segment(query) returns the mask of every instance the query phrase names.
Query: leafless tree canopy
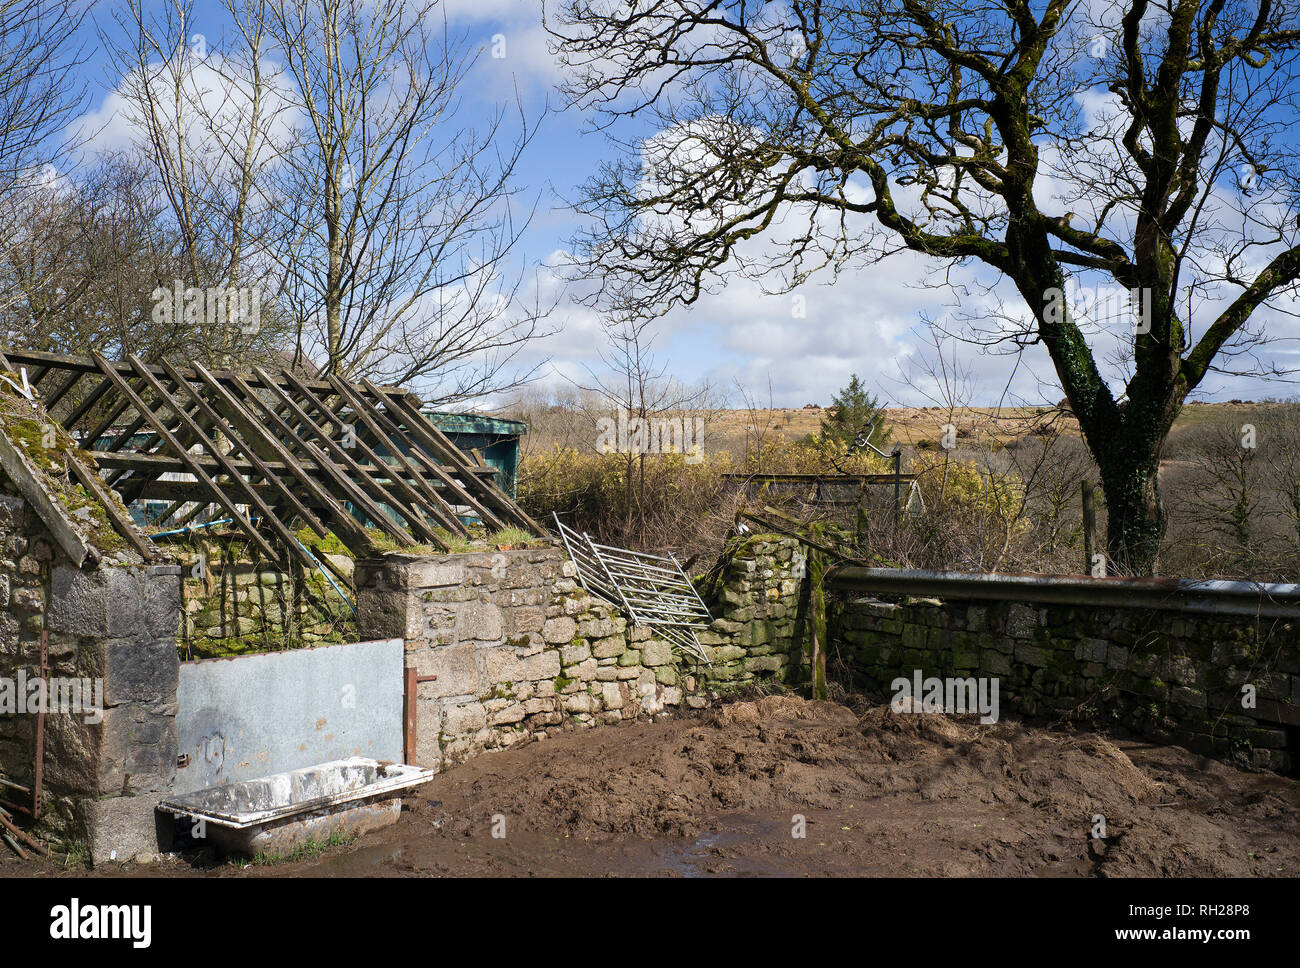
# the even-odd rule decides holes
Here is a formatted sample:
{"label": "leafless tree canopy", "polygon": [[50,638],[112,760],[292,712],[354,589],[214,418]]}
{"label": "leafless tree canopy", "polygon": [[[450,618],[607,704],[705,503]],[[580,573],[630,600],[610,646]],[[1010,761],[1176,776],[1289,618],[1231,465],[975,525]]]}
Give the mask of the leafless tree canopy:
{"label": "leafless tree canopy", "polygon": [[[55,164],[62,163],[75,146],[61,137],[65,127],[84,104],[84,92],[77,84],[74,70],[82,56],[70,39],[85,16],[84,8],[70,0],[0,0],[0,258],[12,262],[14,251],[28,243],[28,216],[36,200],[63,174]],[[0,288],[0,309],[22,295],[11,287]]]}
{"label": "leafless tree canopy", "polygon": [[49,178],[42,166],[52,162],[68,145],[52,141],[83,104],[74,73],[82,54],[70,41],[86,14],[83,6],[70,0],[1,0],[0,5],[0,125],[0,192],[7,194]]}
{"label": "leafless tree canopy", "polygon": [[519,239],[533,213],[517,210],[514,170],[536,127],[520,106],[499,109],[479,128],[457,118],[468,74],[478,58],[465,37],[452,34],[438,0],[413,4],[392,0],[222,0],[231,29],[221,39],[196,32],[192,0],[171,0],[161,5],[125,0],[102,33],[134,136],[133,153],[149,167],[164,219],[181,252],[178,278],[187,288],[257,286],[268,306],[291,325],[285,352],[304,368],[395,383],[417,382],[430,400],[447,403],[508,387],[529,374],[515,362],[526,340],[539,333],[548,308],[528,298],[529,280],[516,267]]}

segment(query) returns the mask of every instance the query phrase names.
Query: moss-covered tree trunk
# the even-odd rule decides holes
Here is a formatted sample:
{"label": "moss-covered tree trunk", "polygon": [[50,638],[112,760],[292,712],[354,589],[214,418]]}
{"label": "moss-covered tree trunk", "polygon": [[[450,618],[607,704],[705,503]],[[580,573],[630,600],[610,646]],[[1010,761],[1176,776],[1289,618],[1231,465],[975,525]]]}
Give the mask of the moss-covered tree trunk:
{"label": "moss-covered tree trunk", "polygon": [[1101,448],[1095,452],[1101,476],[1107,511],[1107,574],[1153,574],[1165,532],[1166,520],[1158,482],[1159,447],[1160,440],[1138,452],[1136,445],[1126,449],[1122,439],[1113,446]]}
{"label": "moss-covered tree trunk", "polygon": [[1037,315],[1039,337],[1048,350],[1070,406],[1100,473],[1107,511],[1107,574],[1153,575],[1166,525],[1159,489],[1159,460],[1165,439],[1191,387],[1180,354],[1183,328],[1171,305],[1156,292],[1142,316],[1134,315],[1135,373],[1127,385],[1125,396],[1117,400],[1100,374],[1086,339],[1072,318],[1068,301],[1064,299],[1065,277],[1053,259],[1045,236],[1024,232],[1013,249],[1021,264],[1016,284]]}
{"label": "moss-covered tree trunk", "polygon": [[[690,128],[725,165],[664,164],[654,192],[642,190],[644,143],[628,141],[622,161],[586,183],[581,208],[595,219],[579,258],[620,315],[654,319],[734,273],[780,280],[792,292],[814,270],[800,259],[740,260],[735,255],[791,211],[814,207],[809,249],[835,254],[835,265],[904,248],[952,265],[983,264],[1014,283],[1035,321],[973,308],[968,338],[994,348],[1045,348],[1101,472],[1110,516],[1108,551],[1113,572],[1151,574],[1165,526],[1157,479],[1159,451],[1177,410],[1223,355],[1252,354],[1266,339],[1256,312],[1289,295],[1300,279],[1300,246],[1288,230],[1260,250],[1252,214],[1264,198],[1288,199],[1275,224],[1294,226],[1300,189],[1283,120],[1291,91],[1266,79],[1300,65],[1300,37],[1290,8],[1268,0],[1244,12],[1218,0],[1189,0],[1168,5],[1157,27],[1150,2],[1122,4],[1121,20],[1097,37],[1110,52],[1085,69],[1068,55],[1077,47],[1075,5],[1065,1],[976,5],[906,1],[900,4],[803,4],[799,23],[781,27],[803,52],[791,59],[787,44],[763,42],[771,27],[761,4],[651,4],[630,33],[618,5],[568,4],[554,35],[563,55],[594,67],[566,83],[566,94],[615,122],[630,113],[654,118],[653,129]],[[630,109],[623,95],[646,96],[645,81],[668,62],[679,76],[699,79],[723,71],[728,81],[696,106],[674,101],[667,84]],[[1123,127],[1082,121],[1076,95],[1084,89],[1114,91],[1122,100]],[[1124,361],[1103,378],[1088,337]],[[843,414],[868,399],[857,380],[837,402]],[[1087,289],[1081,318],[1072,320],[1066,282]],[[1216,314],[1192,327],[1177,314],[1208,302]],[[737,138],[717,117],[745,118],[755,137]],[[1108,307],[1112,289],[1129,295],[1129,310]],[[1259,359],[1259,375],[1276,375],[1278,363]],[[1228,183],[1234,168],[1242,178],[1240,202]],[[829,190],[853,181],[864,194]],[[947,365],[933,375],[950,381],[955,370]]]}

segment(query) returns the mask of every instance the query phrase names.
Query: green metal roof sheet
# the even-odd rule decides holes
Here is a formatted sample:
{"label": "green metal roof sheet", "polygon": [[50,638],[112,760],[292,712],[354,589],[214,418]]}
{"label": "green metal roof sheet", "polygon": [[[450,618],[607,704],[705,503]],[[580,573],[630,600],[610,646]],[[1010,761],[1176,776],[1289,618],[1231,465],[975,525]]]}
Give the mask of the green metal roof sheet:
{"label": "green metal roof sheet", "polygon": [[462,433],[492,434],[506,436],[521,436],[527,434],[527,424],[521,421],[470,413],[463,413],[429,410],[424,410],[420,412],[443,432]]}

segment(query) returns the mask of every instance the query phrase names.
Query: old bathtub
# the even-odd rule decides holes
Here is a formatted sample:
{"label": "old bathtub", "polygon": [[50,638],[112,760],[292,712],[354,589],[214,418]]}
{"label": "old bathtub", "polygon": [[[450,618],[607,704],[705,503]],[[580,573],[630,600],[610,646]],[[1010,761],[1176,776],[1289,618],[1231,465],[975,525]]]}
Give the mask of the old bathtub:
{"label": "old bathtub", "polygon": [[222,852],[248,856],[288,854],[309,842],[324,842],[335,834],[357,835],[394,823],[400,814],[401,792],[429,781],[436,772],[414,766],[385,763],[362,757],[352,757],[264,777],[200,790],[159,802],[158,810],[192,820],[191,836],[208,842]]}

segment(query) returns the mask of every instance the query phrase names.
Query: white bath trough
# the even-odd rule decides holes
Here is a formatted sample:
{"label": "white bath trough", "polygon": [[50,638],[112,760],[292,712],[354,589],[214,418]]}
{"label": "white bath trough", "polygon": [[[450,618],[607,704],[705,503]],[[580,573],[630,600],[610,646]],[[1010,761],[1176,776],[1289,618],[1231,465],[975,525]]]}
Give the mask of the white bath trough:
{"label": "white bath trough", "polygon": [[251,780],[222,785],[163,800],[157,809],[198,822],[193,829],[222,852],[255,856],[259,854],[286,854],[310,841],[323,841],[336,832],[357,835],[395,822],[400,814],[401,792],[432,780],[435,771],[414,766],[385,763],[362,757],[353,757]]}

